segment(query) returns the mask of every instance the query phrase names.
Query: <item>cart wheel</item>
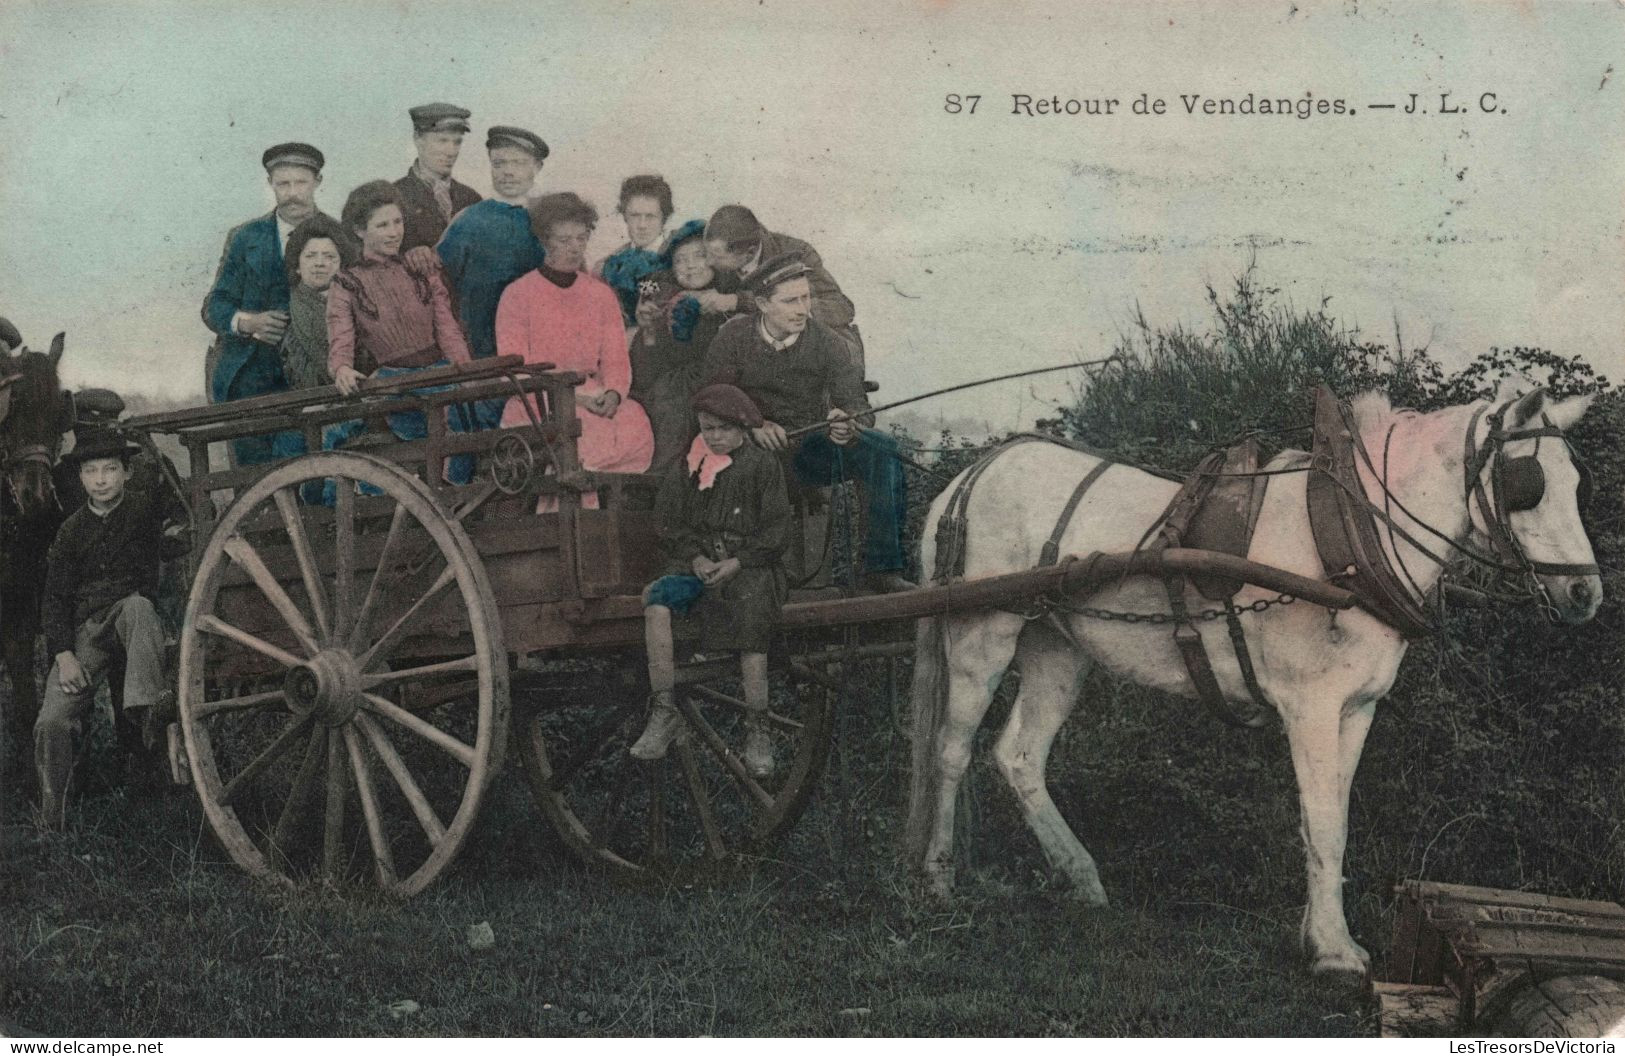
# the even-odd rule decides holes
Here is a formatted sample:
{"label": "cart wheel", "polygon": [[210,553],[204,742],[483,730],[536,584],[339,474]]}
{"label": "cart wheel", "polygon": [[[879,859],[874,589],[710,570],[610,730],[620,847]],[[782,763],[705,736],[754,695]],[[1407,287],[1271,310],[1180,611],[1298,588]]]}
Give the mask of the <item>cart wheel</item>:
{"label": "cart wheel", "polygon": [[645,762],[630,757],[629,749],[647,720],[647,701],[630,691],[624,699],[583,699],[559,692],[525,710],[517,743],[535,799],[566,844],[587,863],[605,867],[628,880],[673,879],[715,871],[767,848],[793,826],[810,798],[827,759],[834,734],[835,700],[826,689],[774,681],[769,720],[776,764],[774,775],[754,778],[742,762],[744,708],[735,683],[719,680],[679,687],[677,701],[685,726],[663,759]]}
{"label": "cart wheel", "polygon": [[[179,712],[194,785],[214,831],[236,863],[254,875],[285,883],[316,875],[336,881],[367,872],[391,895],[408,896],[423,890],[454,857],[476,818],[483,793],[502,762],[509,708],[508,669],[498,613],[482,563],[468,537],[420,480],[392,463],[354,452],[324,452],[274,468],[238,498],[218,524],[201,557],[188,602],[180,643]],[[336,483],[335,506],[300,505],[301,484]],[[383,493],[360,497],[357,483]]]}

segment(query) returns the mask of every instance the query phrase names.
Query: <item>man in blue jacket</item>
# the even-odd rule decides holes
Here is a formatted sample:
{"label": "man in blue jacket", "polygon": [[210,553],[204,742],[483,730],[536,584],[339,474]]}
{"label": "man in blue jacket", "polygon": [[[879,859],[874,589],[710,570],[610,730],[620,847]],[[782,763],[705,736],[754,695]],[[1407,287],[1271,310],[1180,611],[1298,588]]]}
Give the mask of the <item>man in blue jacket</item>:
{"label": "man in blue jacket", "polygon": [[[218,337],[210,356],[208,384],[211,402],[223,402],[287,390],[278,348],[287,327],[290,288],[282,254],[292,229],[318,212],[314,201],[325,159],[319,150],[304,143],[285,143],[266,150],[261,159],[277,204],[271,213],[236,227],[228,235],[215,280],[202,308],[203,321]],[[233,452],[239,464],[257,464],[303,452],[304,444],[298,433],[288,432],[233,440]]]}
{"label": "man in blue jacket", "polygon": [[[535,194],[536,182],[550,148],[537,134],[514,126],[491,126],[486,141],[496,197],[472,204],[459,213],[447,228],[436,249],[465,330],[474,359],[485,358],[496,354],[495,319],[502,293],[512,281],[542,265],[545,253],[531,227],[527,206]],[[479,429],[489,429],[499,425],[506,399],[478,401],[474,409]]]}

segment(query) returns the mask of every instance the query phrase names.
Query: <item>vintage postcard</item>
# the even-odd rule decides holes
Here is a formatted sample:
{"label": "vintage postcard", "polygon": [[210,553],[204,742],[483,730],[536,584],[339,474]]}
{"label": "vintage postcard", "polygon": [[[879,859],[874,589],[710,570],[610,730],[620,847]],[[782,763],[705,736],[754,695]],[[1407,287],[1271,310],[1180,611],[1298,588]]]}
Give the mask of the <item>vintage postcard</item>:
{"label": "vintage postcard", "polygon": [[0,1033],[60,1039],[303,1036],[1612,1036],[1625,1030],[1622,645],[1625,321],[1625,6],[1616,1],[853,2],[15,0],[0,7],[0,624]]}

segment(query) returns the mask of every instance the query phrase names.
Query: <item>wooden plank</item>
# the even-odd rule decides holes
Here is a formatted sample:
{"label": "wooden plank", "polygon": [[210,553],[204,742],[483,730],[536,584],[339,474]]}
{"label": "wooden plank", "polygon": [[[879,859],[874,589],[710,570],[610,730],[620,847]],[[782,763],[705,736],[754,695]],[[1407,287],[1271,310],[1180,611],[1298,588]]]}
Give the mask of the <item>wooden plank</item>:
{"label": "wooden plank", "polygon": [[1625,961],[1625,933],[1616,929],[1600,932],[1582,927],[1561,927],[1482,921],[1474,924],[1470,934],[1460,937],[1455,943],[1457,951],[1463,955],[1496,956],[1512,953],[1522,955],[1537,950],[1548,956],[1554,951],[1562,954]]}
{"label": "wooden plank", "polygon": [[1483,905],[1523,907],[1602,916],[1625,917],[1625,907],[1616,902],[1577,899],[1532,892],[1425,881],[1409,880],[1403,885],[1420,899],[1443,902],[1462,902]]}
{"label": "wooden plank", "polygon": [[1458,1029],[1459,1004],[1454,995],[1444,986],[1410,984],[1391,982],[1377,982],[1372,985],[1379,1004],[1380,1037],[1424,1037],[1453,1033]]}
{"label": "wooden plank", "polygon": [[[334,385],[287,391],[225,403],[204,405],[180,410],[131,417],[123,423],[126,427],[161,432],[177,431],[181,428],[282,410],[346,399]],[[361,394],[383,394],[435,384],[449,384],[461,381],[496,377],[509,372],[527,375],[551,371],[554,365],[549,363],[526,364],[519,356],[502,356],[428,370],[405,377],[363,380],[360,384]]]}

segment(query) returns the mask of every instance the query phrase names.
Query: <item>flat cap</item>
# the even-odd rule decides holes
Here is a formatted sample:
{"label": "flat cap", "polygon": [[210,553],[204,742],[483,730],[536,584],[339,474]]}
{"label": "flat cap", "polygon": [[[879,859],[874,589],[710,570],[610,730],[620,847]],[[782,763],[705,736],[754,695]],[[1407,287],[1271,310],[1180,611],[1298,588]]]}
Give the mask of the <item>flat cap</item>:
{"label": "flat cap", "polygon": [[0,316],[0,340],[14,350],[20,347],[24,344],[21,334],[15,326],[6,318]]}
{"label": "flat cap", "polygon": [[747,285],[755,295],[767,297],[778,285],[810,274],[812,270],[797,254],[782,254],[762,263],[748,278]]}
{"label": "flat cap", "polygon": [[762,226],[752,211],[742,205],[732,204],[720,207],[712,215],[706,226],[705,237],[707,241],[722,241],[728,243],[748,242],[758,240],[762,231]]}
{"label": "flat cap", "polygon": [[411,108],[408,112],[416,133],[435,132],[458,132],[467,133],[470,129],[468,122],[471,112],[463,108],[444,103],[430,103]]}
{"label": "flat cap", "polygon": [[724,383],[713,383],[702,388],[692,397],[691,406],[696,412],[707,412],[727,421],[753,429],[762,427],[764,420],[760,411],[749,395],[735,385]]}
{"label": "flat cap", "polygon": [[76,444],[70,452],[62,456],[62,460],[74,466],[81,465],[84,461],[100,458],[116,458],[127,459],[138,453],[141,449],[126,439],[123,434],[113,429],[103,427],[85,430],[82,434],[76,432]]}
{"label": "flat cap", "polygon": [[308,144],[291,142],[276,145],[266,150],[262,155],[262,165],[268,172],[276,167],[284,165],[301,165],[319,174],[325,163],[325,158],[319,150]]}
{"label": "flat cap", "polygon": [[485,146],[487,150],[499,147],[518,147],[529,152],[541,162],[549,155],[549,149],[545,141],[539,136],[527,130],[513,126],[491,126],[488,130]]}

